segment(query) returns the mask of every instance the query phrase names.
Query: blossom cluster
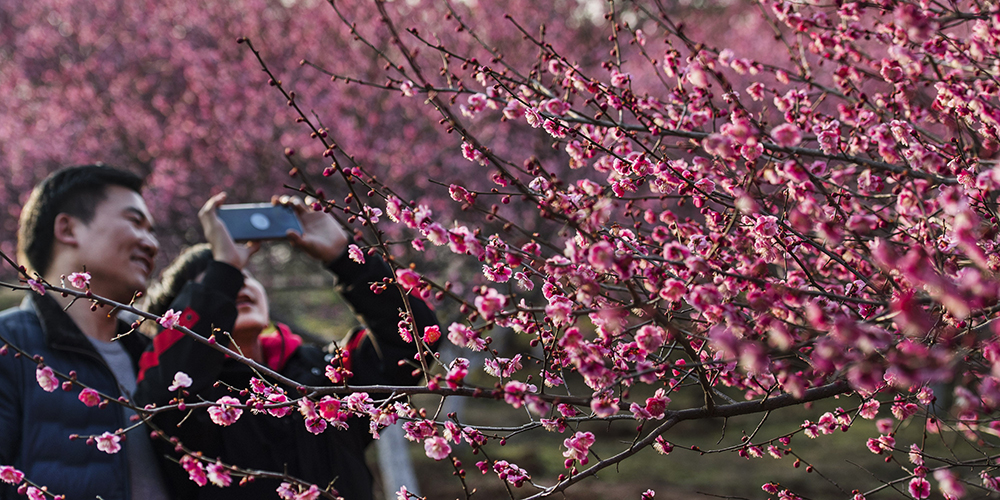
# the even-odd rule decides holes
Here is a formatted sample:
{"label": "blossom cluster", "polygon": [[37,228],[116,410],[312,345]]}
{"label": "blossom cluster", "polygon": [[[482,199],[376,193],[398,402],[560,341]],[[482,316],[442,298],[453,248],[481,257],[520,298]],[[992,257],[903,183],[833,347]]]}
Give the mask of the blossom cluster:
{"label": "blossom cluster", "polygon": [[[709,45],[695,47],[664,10],[662,19],[620,26],[633,37],[632,61],[609,59],[600,67],[584,66],[557,48],[523,36],[541,52],[542,67],[529,79],[469,56],[446,55],[462,61],[461,88],[449,104],[429,97],[442,124],[461,135],[457,149],[473,179],[451,182],[447,192],[463,214],[421,201],[405,201],[363,169],[352,174],[367,183],[393,225],[383,231],[412,237],[411,249],[430,254],[468,256],[482,272],[465,297],[458,297],[463,318],[449,325],[449,341],[461,348],[480,350],[505,329],[530,339],[545,387],[561,389],[569,376],[591,389],[588,418],[610,418],[626,409],[639,421],[664,421],[643,441],[667,454],[674,446],[657,434],[669,430],[673,393],[702,390],[708,414],[725,399],[808,398],[823,391],[857,394],[859,416],[872,419],[881,401],[891,403],[892,418],[876,421],[880,434],[866,442],[873,453],[890,454],[898,448],[892,424],[930,413],[935,385],[958,382],[959,402],[952,421],[972,439],[983,439],[976,423],[997,407],[997,329],[993,322],[1000,290],[996,207],[1000,175],[982,151],[955,139],[955,123],[983,143],[997,144],[996,89],[978,76],[996,60],[998,21],[970,3],[943,9],[907,3],[891,8],[851,3],[830,7],[768,0],[759,22],[772,22],[778,41],[795,35],[803,47],[784,58]],[[522,355],[488,352],[483,372],[497,379],[495,396],[515,408],[528,406],[547,430],[569,432],[561,406],[547,403],[521,370]],[[849,412],[838,408],[788,434],[734,448],[745,458],[784,457],[795,434],[814,438],[857,425]],[[532,156],[491,139],[483,130],[544,135],[562,155]],[[450,285],[412,267],[396,273],[400,289],[430,299],[451,291]],[[567,465],[585,464],[593,437],[577,431],[564,441]],[[471,373],[467,358],[446,366],[448,388],[461,388]],[[962,496],[949,468],[933,477],[947,497]],[[949,42],[957,18],[974,33],[967,47]],[[656,49],[642,31],[654,24],[666,37]],[[444,82],[425,79],[407,88],[449,88]],[[644,386],[651,386],[641,399],[623,395],[622,389]],[[958,344],[975,360],[955,368]],[[910,489],[923,495],[926,479],[916,476]],[[397,54],[400,70],[413,61]],[[445,456],[437,440],[428,449]],[[470,30],[459,15],[450,22]]]}

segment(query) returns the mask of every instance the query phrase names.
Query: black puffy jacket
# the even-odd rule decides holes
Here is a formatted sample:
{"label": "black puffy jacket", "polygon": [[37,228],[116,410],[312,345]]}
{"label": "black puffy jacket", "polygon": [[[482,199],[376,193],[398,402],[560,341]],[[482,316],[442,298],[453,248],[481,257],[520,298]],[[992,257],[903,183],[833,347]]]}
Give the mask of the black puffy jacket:
{"label": "black puffy jacket", "polygon": [[[36,381],[36,363],[27,357],[15,357],[12,349],[4,356],[0,356],[0,465],[11,465],[23,472],[28,480],[47,487],[51,493],[82,499],[126,500],[130,498],[127,453],[107,454],[86,443],[84,439],[70,440],[69,435],[98,435],[127,427],[122,411],[116,404],[103,408],[86,406],[78,400],[79,385],[68,391],[45,392]],[[120,396],[119,387],[112,372],[98,352],[53,298],[32,293],[19,306],[0,313],[0,344],[10,343],[33,355],[43,356],[46,365],[65,374],[75,370],[79,381],[106,395]],[[138,333],[125,336],[119,340],[136,363],[149,341]],[[0,482],[0,500],[23,499],[12,486]],[[119,323],[120,333],[128,331],[128,325]]]}
{"label": "black puffy jacket", "polygon": [[[310,434],[297,410],[282,418],[244,410],[238,421],[224,428],[212,422],[205,408],[188,414],[174,411],[160,415],[153,422],[190,449],[201,451],[205,457],[247,469],[282,472],[324,488],[330,484],[347,500],[370,500],[372,496],[372,476],[364,460],[364,450],[372,440],[367,419],[352,418],[346,431],[329,427],[320,435]],[[401,297],[391,289],[376,296],[368,286],[392,275],[387,263],[371,255],[362,266],[342,257],[327,267],[339,277],[339,291],[365,324],[367,333],[359,331],[349,341],[352,385],[411,385],[418,381],[412,375],[413,366],[398,363],[399,359],[412,361],[416,352],[414,344],[404,342],[398,333],[398,311],[404,307]],[[177,370],[186,372],[193,380],[186,401],[215,401],[224,396],[234,396],[244,402],[247,398],[227,388],[249,389],[252,369],[172,329],[159,333],[141,361],[138,402],[165,405],[178,394],[167,390]],[[188,283],[170,308],[182,312],[181,324],[204,336],[214,329],[231,330],[236,316],[235,298],[242,285],[242,274],[232,266],[213,261],[200,283]],[[269,367],[304,385],[331,385],[324,372],[329,359],[319,348],[303,345],[287,330],[279,329],[286,354]],[[163,467],[174,486],[182,485],[181,499],[275,499],[280,480],[259,478],[249,484],[237,486],[235,478],[231,486],[221,489],[210,484],[199,488],[175,462]],[[437,322],[434,314],[423,301],[415,297],[409,299],[419,331]],[[295,387],[284,387],[290,398],[298,397]],[[181,458],[169,446],[164,449],[176,459]]]}

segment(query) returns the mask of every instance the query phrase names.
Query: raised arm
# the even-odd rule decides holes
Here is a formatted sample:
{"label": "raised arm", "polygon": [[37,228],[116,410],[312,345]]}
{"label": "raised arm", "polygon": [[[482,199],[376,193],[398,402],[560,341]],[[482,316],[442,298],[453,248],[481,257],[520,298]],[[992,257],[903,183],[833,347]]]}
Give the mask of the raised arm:
{"label": "raised arm", "polygon": [[[209,264],[203,275],[187,283],[170,305],[170,310],[180,313],[179,326],[186,327],[206,338],[218,331],[231,332],[237,316],[235,300],[243,284],[242,268],[260,245],[237,245],[215,211],[227,198],[223,192],[207,200],[198,215],[206,238],[210,245],[214,261]],[[158,332],[151,346],[141,357],[138,378],[137,400],[143,404],[165,405],[178,394],[168,389],[177,372],[183,372],[192,378],[192,386],[187,389],[190,394],[201,393],[217,381],[225,357],[222,353],[187,336],[175,327]],[[217,340],[224,344],[227,340],[225,336],[218,335]]]}
{"label": "raised arm", "polygon": [[[367,329],[361,336],[349,339],[348,346],[351,350],[352,385],[409,385],[417,382],[420,378],[412,376],[413,366],[409,364],[399,365],[400,360],[415,362],[416,344],[404,340],[398,332],[399,312],[406,310],[402,297],[395,289],[376,295],[370,288],[371,284],[393,277],[392,270],[386,262],[376,255],[369,255],[362,265],[353,261],[346,255],[351,238],[330,214],[308,209],[300,199],[295,197],[280,197],[272,201],[293,207],[302,224],[303,234],[289,232],[289,239],[294,245],[321,262],[338,277],[338,289]],[[438,324],[433,312],[424,301],[411,294],[409,300],[418,334],[422,334],[425,327]]]}
{"label": "raised arm", "polygon": [[[338,289],[366,327],[361,337],[349,339],[351,350],[351,368],[354,374],[350,381],[351,385],[413,385],[421,379],[412,375],[415,364],[420,366],[416,358],[416,344],[403,339],[399,332],[398,325],[400,319],[399,312],[406,310],[403,298],[395,288],[390,288],[380,294],[375,294],[369,286],[373,283],[380,283],[384,278],[393,276],[390,266],[377,255],[367,256],[363,265],[349,259],[345,254],[327,266],[339,279]],[[426,327],[438,324],[436,315],[424,301],[415,295],[409,295],[408,300],[418,335],[422,335]],[[439,341],[433,343],[428,347],[435,349]],[[400,361],[408,362],[400,365]]]}

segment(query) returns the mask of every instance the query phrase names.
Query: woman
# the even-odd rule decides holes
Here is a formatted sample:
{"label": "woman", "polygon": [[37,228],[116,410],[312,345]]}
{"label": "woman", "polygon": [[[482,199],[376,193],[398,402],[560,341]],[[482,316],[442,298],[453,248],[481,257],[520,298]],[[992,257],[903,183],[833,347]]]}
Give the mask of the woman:
{"label": "woman", "polygon": [[[258,245],[236,246],[214,211],[226,200],[223,193],[210,199],[199,214],[208,244],[190,248],[165,270],[160,284],[149,293],[149,311],[161,315],[168,309],[181,312],[179,323],[206,337],[214,332],[228,332],[242,354],[303,385],[331,385],[325,370],[333,357],[306,343],[282,324],[267,332],[270,321],[266,292],[243,268]],[[353,417],[345,430],[308,428],[298,411],[279,419],[266,412],[243,411],[239,419],[220,426],[204,408],[190,412],[167,412],[154,418],[152,422],[190,451],[200,451],[204,457],[247,470],[285,474],[324,488],[330,485],[347,500],[372,498],[370,472],[364,462],[364,450],[371,441],[367,421]],[[368,285],[393,275],[383,260],[370,255],[362,265],[347,258],[348,235],[328,213],[307,210],[300,199],[280,200],[294,208],[303,228],[302,234],[290,232],[287,239],[297,248],[321,262],[338,277],[338,289],[367,327],[348,338],[344,347],[350,354],[343,367],[353,373],[346,381],[352,385],[410,385],[418,382],[411,365],[399,361],[413,362],[417,347],[401,339],[397,329],[398,311],[404,307],[399,293],[374,294]],[[185,335],[174,328],[159,332],[140,363],[139,387],[136,399],[141,404],[166,405],[179,396],[179,389],[170,390],[177,372],[185,372],[192,381],[184,401],[216,401],[229,395],[245,402],[251,379],[260,376],[249,367]],[[284,480],[260,476],[242,486],[200,488],[176,462],[185,454],[176,452],[177,444],[159,441],[172,458],[165,468],[179,490],[178,498],[275,498],[277,489]],[[409,300],[418,330],[437,323],[434,314],[423,301],[411,296]],[[290,400],[299,397],[295,387],[282,387]],[[229,342],[224,334],[214,334],[220,343]]]}

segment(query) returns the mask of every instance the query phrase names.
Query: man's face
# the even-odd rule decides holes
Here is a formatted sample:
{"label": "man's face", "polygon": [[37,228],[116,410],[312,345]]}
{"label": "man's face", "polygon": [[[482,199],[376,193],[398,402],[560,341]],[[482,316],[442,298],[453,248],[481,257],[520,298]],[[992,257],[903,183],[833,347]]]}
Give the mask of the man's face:
{"label": "man's face", "polygon": [[127,188],[119,186],[107,186],[104,200],[96,207],[93,219],[87,224],[79,223],[77,235],[78,247],[77,260],[92,275],[91,288],[95,294],[122,302],[128,302],[136,291],[145,291],[148,280],[153,271],[154,262],[159,246],[153,231],[152,220],[140,194]]}

